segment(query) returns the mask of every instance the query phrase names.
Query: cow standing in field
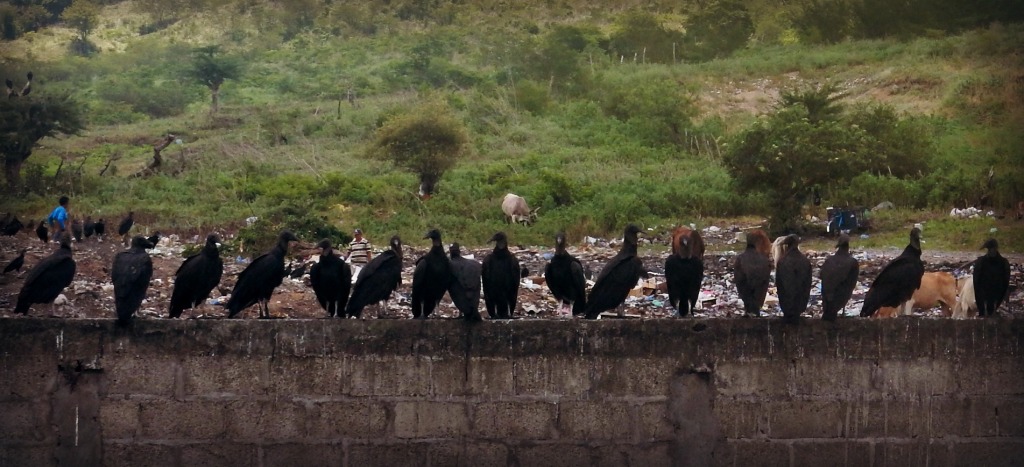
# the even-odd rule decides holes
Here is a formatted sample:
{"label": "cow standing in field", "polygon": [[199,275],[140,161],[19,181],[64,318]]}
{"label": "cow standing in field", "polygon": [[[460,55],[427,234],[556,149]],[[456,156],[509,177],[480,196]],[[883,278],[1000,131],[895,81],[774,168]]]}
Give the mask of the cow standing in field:
{"label": "cow standing in field", "polygon": [[525,199],[512,193],[507,193],[502,202],[502,209],[507,223],[517,223],[521,222],[528,225],[535,221],[537,217],[537,212],[539,208],[531,211]]}

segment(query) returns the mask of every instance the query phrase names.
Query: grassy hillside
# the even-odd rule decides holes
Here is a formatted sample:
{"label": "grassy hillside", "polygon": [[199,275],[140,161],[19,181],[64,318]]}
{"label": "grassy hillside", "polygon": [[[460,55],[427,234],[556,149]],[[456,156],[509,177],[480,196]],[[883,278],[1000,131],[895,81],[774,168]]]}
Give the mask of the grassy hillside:
{"label": "grassy hillside", "polygon": [[[555,231],[566,228],[572,238],[616,234],[627,221],[655,227],[746,216],[755,223],[766,203],[755,194],[743,194],[720,161],[731,139],[759,115],[771,111],[780,90],[833,82],[848,92],[847,105],[885,103],[928,126],[936,151],[914,180],[852,175],[825,191],[823,204],[872,206],[887,199],[904,209],[881,223],[901,233],[907,222],[929,218],[985,196],[1001,210],[1024,198],[1024,145],[1019,130],[1024,127],[1024,26],[1000,25],[955,35],[907,40],[852,40],[828,46],[753,44],[727,58],[703,63],[644,64],[644,57],[613,56],[596,45],[614,29],[620,11],[522,11],[504,15],[457,11],[442,23],[375,17],[355,6],[342,12],[348,20],[342,27],[321,18],[297,31],[267,20],[271,6],[258,3],[243,11],[231,2],[196,15],[183,15],[164,29],[142,35],[138,32],[155,21],[139,1],[105,5],[91,40],[101,52],[85,58],[66,53],[74,32],[56,26],[1,44],[0,63],[12,77],[32,68],[38,78],[33,93],[72,89],[87,109],[89,129],[79,136],[43,141],[25,167],[27,194],[0,201],[0,211],[46,213],[60,193],[71,194],[75,213],[114,217],[133,209],[140,223],[158,228],[195,230],[239,226],[253,214],[269,221],[267,231],[283,226],[321,235],[358,226],[381,240],[391,231],[416,240],[431,226],[453,234],[445,238],[480,245],[497,229],[507,229],[516,243],[547,244]],[[376,128],[387,117],[439,95],[468,127],[472,153],[444,176],[432,200],[416,198],[417,176],[365,155]],[[247,65],[240,79],[227,81],[221,89],[221,111],[211,115],[207,88],[183,76],[191,63],[191,47],[217,44]],[[994,225],[1006,232],[1008,249],[1024,250],[1024,232],[1012,222],[972,221],[945,243],[952,248],[975,247]],[[517,192],[542,211],[537,225],[506,227],[498,204],[506,192]],[[559,27],[570,25],[593,40],[564,58],[549,51]],[[151,143],[170,131],[182,140],[164,151],[164,174],[133,178],[151,159]],[[667,131],[664,123],[683,122],[677,132]],[[823,208],[808,207],[808,213],[824,217]]]}

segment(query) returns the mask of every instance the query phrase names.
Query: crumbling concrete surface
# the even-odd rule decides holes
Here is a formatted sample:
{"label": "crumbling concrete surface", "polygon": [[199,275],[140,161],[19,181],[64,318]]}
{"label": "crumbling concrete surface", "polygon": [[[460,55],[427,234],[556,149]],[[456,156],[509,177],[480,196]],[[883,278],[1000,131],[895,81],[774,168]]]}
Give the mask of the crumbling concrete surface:
{"label": "crumbling concrete surface", "polygon": [[783,465],[903,466],[908,465],[1020,465],[1024,450],[1024,319],[957,320],[931,319],[807,321],[793,327],[774,319],[580,320],[522,320],[468,324],[458,320],[141,320],[124,329],[107,319],[4,318],[0,326],[0,466],[95,465],[338,465],[343,466],[536,465]]}

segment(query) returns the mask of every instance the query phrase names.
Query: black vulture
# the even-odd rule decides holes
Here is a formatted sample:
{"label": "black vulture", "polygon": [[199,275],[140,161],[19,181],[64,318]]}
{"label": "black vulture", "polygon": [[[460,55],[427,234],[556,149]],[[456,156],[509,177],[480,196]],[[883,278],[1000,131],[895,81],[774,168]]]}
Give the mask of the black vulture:
{"label": "black vulture", "polygon": [[148,248],[152,248],[157,246],[161,238],[161,234],[159,231],[155,231],[154,234],[146,238],[146,240],[152,245]]}
{"label": "black vulture", "polygon": [[297,237],[289,231],[284,231],[279,235],[277,245],[266,253],[256,258],[240,273],[230,298],[226,306],[229,312],[229,319],[245,309],[255,304],[259,305],[260,318],[270,318],[269,301],[275,288],[282,283],[284,276],[284,258],[287,253],[289,242],[298,241]]}
{"label": "black vulture", "polygon": [[981,248],[987,249],[987,253],[976,260],[974,267],[973,283],[976,303],[978,308],[979,316],[995,316],[997,309],[1006,298],[1009,287],[1010,273],[1010,266],[1008,261],[999,254],[997,239],[988,239]]}
{"label": "black vulture", "polygon": [[450,286],[452,275],[450,261],[444,250],[441,240],[441,233],[437,230],[432,228],[423,238],[432,240],[432,246],[430,250],[416,261],[412,282],[412,293],[411,297],[412,311],[414,318],[426,319],[432,313]]}
{"label": "black vulture", "polygon": [[40,221],[35,231],[37,236],[43,243],[47,243],[49,240],[49,231],[46,225],[45,221]]}
{"label": "black vulture", "polygon": [[487,311],[490,318],[511,319],[516,308],[521,271],[517,258],[508,249],[508,241],[505,232],[496,232],[489,241],[496,243],[493,251],[485,257],[482,263],[482,283],[485,305]]}
{"label": "black vulture", "polygon": [[14,216],[13,219],[8,222],[4,225],[1,233],[5,236],[14,236],[24,228],[24,224],[23,224],[18,220],[17,216]]}
{"label": "black vulture", "polygon": [[776,266],[776,282],[780,307],[783,313],[783,319],[787,322],[797,322],[807,307],[812,285],[812,267],[809,260],[799,249],[799,237],[795,235],[790,235],[785,238],[785,251]]}
{"label": "black vulture", "polygon": [[175,274],[174,286],[170,302],[169,318],[179,318],[185,308],[193,308],[204,301],[219,283],[223,272],[223,264],[218,251],[219,237],[214,234],[208,234],[204,248],[200,252],[187,258],[179,267]]}
{"label": "black vulture", "polygon": [[9,78],[5,78],[6,92],[9,99],[15,97],[16,93],[14,89],[14,85],[13,81]]}
{"label": "black vulture", "polygon": [[401,241],[398,235],[394,235],[390,240],[390,249],[375,257],[361,269],[353,286],[353,291],[346,307],[346,316],[360,317],[363,309],[370,304],[388,300],[391,294],[401,284],[402,260],[402,249]]}
{"label": "black vulture", "polygon": [[77,242],[81,242],[83,237],[84,232],[82,222],[77,218],[72,220],[71,226],[71,230],[74,236],[74,238]]}
{"label": "black vulture", "polygon": [[36,303],[52,303],[72,281],[76,270],[76,264],[72,256],[70,236],[65,234],[60,237],[60,246],[55,252],[44,258],[27,273],[21,290],[19,294],[15,311],[17,313],[27,314],[30,306]]}
{"label": "black vulture", "polygon": [[24,257],[27,250],[23,248],[18,256],[7,265],[3,270],[3,274],[13,271],[20,271],[24,263]]}
{"label": "black vulture", "polygon": [[868,290],[860,315],[864,317],[870,317],[881,307],[898,307],[911,298],[915,290],[919,289],[924,271],[924,266],[921,259],[920,230],[915,227],[910,231],[910,242],[901,254],[886,265],[878,275]]}
{"label": "black vulture", "polygon": [[449,249],[452,279],[449,285],[449,295],[457,309],[461,312],[464,319],[470,322],[478,322],[482,320],[479,310],[479,303],[481,292],[482,265],[474,259],[462,258],[459,243],[453,243]]}
{"label": "black vulture", "polygon": [[301,279],[306,273],[308,267],[308,263],[303,260],[299,260],[299,267],[293,268],[287,272],[287,276],[292,279]]}
{"label": "black vulture", "polygon": [[673,232],[672,251],[665,263],[665,275],[670,304],[678,311],[679,316],[684,317],[693,312],[694,308],[699,297],[700,290],[704,275],[703,257],[705,250],[704,243],[698,231],[685,227],[679,227]]}
{"label": "black vulture", "polygon": [[822,320],[833,321],[837,318],[839,311],[843,309],[849,301],[856,286],[859,272],[859,262],[849,254],[849,238],[845,233],[838,237],[836,253],[826,259],[820,271],[823,315]]}
{"label": "black vulture", "polygon": [[105,223],[104,219],[100,218],[94,225],[95,233],[97,237],[101,237],[105,235]]}
{"label": "black vulture", "polygon": [[747,235],[745,251],[738,255],[734,262],[734,280],[740,297],[743,302],[746,316],[758,316],[765,300],[770,280],[772,265],[767,255],[762,253],[759,247],[764,240],[760,235],[751,233]]}
{"label": "black vulture", "polygon": [[574,316],[585,314],[586,298],[586,281],[584,277],[584,270],[581,262],[565,250],[566,236],[565,232],[558,232],[555,238],[555,252],[550,261],[546,266],[544,273],[545,281],[552,294],[559,303],[559,310],[569,308]]}
{"label": "black vulture", "polygon": [[120,252],[115,256],[111,272],[112,281],[114,286],[115,306],[118,324],[124,326],[130,323],[133,316],[140,306],[146,294],[153,271],[152,260],[146,250],[154,246],[144,237],[140,235],[133,238],[129,250]]}
{"label": "black vulture", "polygon": [[122,237],[122,240],[126,242],[128,241],[127,236],[132,227],[134,223],[133,215],[133,211],[130,211],[127,216],[123,219],[119,225],[118,230],[118,235]]}
{"label": "black vulture", "polygon": [[351,278],[352,274],[350,266],[338,256],[334,254],[331,243],[328,239],[323,239],[317,246],[322,249],[319,261],[310,268],[310,283],[315,293],[318,302],[323,309],[327,311],[329,317],[344,317],[344,313],[352,283]]}
{"label": "black vulture", "polygon": [[623,244],[618,254],[609,260],[598,275],[587,301],[585,314],[587,319],[597,319],[603,311],[614,309],[623,303],[640,278],[646,275],[643,264],[637,254],[639,228],[633,224],[629,224],[624,230]]}
{"label": "black vulture", "polygon": [[93,222],[91,216],[87,216],[83,226],[83,233],[85,238],[90,238],[96,231],[95,229],[97,224]]}

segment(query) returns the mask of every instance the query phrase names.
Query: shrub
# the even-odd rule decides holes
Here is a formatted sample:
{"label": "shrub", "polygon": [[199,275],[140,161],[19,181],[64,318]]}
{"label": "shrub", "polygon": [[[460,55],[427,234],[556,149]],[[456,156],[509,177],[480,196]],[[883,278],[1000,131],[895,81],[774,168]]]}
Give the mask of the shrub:
{"label": "shrub", "polygon": [[422,189],[430,193],[443,174],[454,165],[468,150],[468,136],[462,122],[456,119],[447,104],[437,99],[432,99],[389,119],[377,130],[369,151],[369,155],[392,161],[397,165],[411,171],[419,176]]}

